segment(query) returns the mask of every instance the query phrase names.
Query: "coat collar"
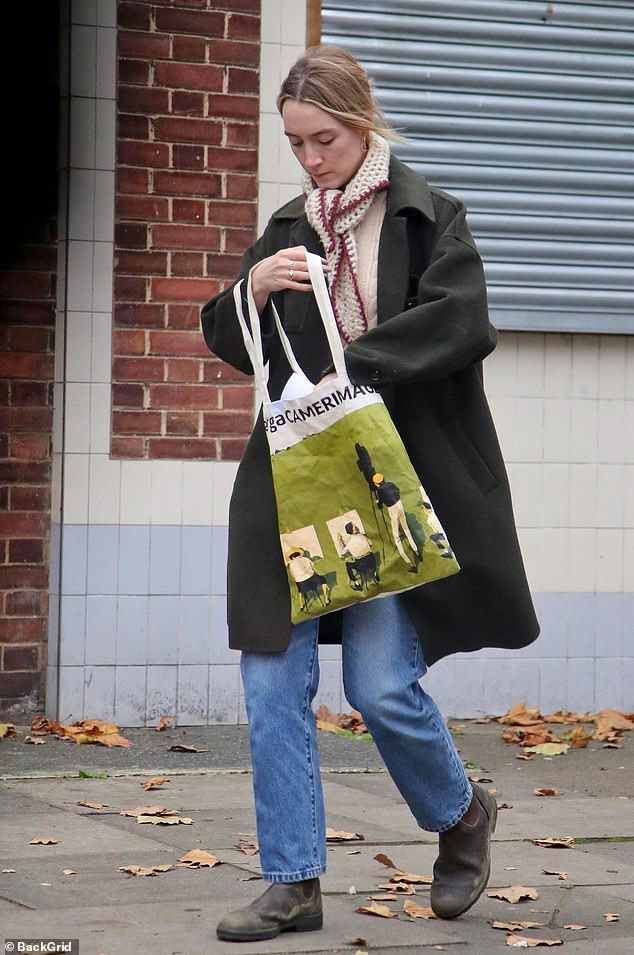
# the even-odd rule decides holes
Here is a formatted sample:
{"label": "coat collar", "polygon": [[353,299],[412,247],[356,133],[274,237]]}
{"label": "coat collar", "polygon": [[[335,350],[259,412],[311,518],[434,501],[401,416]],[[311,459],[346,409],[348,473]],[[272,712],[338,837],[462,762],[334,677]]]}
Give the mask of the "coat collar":
{"label": "coat collar", "polygon": [[[392,154],[390,161],[390,184],[379,246],[377,311],[379,324],[403,309],[404,301],[404,292],[409,286],[410,254],[407,230],[408,213],[418,213],[431,222],[435,222],[436,218],[431,190],[423,176],[411,169]],[[288,243],[305,246],[308,250],[323,255],[323,248],[317,235],[308,222],[304,210],[305,204],[303,195],[299,195],[275,212],[271,218],[278,220],[292,220]]]}

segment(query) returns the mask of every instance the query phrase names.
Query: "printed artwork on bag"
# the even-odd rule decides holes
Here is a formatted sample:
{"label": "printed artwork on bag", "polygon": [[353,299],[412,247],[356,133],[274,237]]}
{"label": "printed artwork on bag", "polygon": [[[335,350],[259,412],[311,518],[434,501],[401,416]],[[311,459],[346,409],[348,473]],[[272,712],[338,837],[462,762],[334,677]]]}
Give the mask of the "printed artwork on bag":
{"label": "printed artwork on bag", "polygon": [[[349,441],[346,455],[341,443],[342,434],[338,426],[304,435],[300,441],[272,455],[271,459],[278,496],[278,517],[282,531],[280,539],[291,590],[292,617],[295,622],[345,607],[362,596],[366,599],[403,590],[457,572],[458,566],[441,524],[407,456],[401,453],[392,430],[385,427],[390,418],[382,402],[363,409],[358,421],[366,433],[374,435],[375,441]],[[346,415],[345,438],[356,437],[354,425],[358,411]],[[310,513],[314,523],[293,528],[292,515],[304,516]],[[367,428],[373,416],[375,428]],[[304,476],[303,482],[296,481],[299,474]]]}

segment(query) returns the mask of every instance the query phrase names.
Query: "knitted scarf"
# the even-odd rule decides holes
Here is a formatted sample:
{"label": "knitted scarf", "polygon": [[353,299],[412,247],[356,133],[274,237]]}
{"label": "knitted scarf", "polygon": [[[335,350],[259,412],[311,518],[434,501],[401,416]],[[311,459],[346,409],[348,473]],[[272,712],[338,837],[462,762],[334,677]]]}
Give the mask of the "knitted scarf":
{"label": "knitted scarf", "polygon": [[306,197],[305,208],[308,220],[321,239],[330,268],[329,275],[330,294],[337,323],[343,341],[348,344],[368,329],[368,321],[357,278],[357,248],[354,230],[362,220],[370,207],[377,192],[387,188],[390,154],[388,143],[375,133],[369,132],[369,149],[363,162],[355,175],[343,189],[318,189],[308,173],[303,175],[303,190]]}

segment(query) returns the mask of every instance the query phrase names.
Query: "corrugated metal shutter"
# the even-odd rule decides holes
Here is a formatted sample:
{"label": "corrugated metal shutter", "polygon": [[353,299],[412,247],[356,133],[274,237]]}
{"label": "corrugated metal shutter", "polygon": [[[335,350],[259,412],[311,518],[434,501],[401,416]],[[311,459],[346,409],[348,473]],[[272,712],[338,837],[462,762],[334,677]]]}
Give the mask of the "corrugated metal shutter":
{"label": "corrugated metal shutter", "polygon": [[373,78],[378,100],[395,126],[403,130],[409,145],[394,150],[435,184],[462,198],[469,208],[471,225],[485,262],[493,320],[502,329],[634,332],[634,3],[447,0],[323,0],[322,5],[322,42],[343,44],[365,65]]}

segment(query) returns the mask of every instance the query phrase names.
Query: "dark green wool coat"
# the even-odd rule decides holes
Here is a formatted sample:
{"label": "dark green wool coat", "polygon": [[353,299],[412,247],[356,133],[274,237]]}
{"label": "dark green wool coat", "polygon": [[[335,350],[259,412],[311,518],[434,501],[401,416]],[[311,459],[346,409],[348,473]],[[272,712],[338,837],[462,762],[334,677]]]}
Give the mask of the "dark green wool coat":
{"label": "dark green wool coat", "polygon": [[[375,385],[384,398],[416,470],[453,547],[462,569],[457,575],[401,593],[420,637],[428,665],[448,654],[490,646],[516,648],[534,641],[539,631],[518,542],[506,472],[484,391],[481,361],[494,349],[498,334],[489,322],[483,266],[467,224],[465,207],[453,197],[428,185],[423,177],[392,156],[386,213],[380,238],[378,268],[378,325],[345,348],[346,367],[353,383]],[[280,546],[268,446],[260,415],[238,470],[230,507],[228,573],[229,642],[232,648],[270,652],[285,650],[291,631],[289,586]],[[313,295],[285,290],[274,298],[300,364],[310,379],[317,382],[332,361]],[[241,277],[259,260],[283,248],[301,245],[323,255],[321,243],[305,217],[303,197],[298,197],[274,213],[262,237],[243,255]],[[202,310],[202,330],[210,350],[237,369],[252,373],[235,314],[232,288],[210,301]],[[290,372],[266,309],[263,322],[271,398],[277,400]],[[337,613],[321,617],[321,640],[337,640]]]}

